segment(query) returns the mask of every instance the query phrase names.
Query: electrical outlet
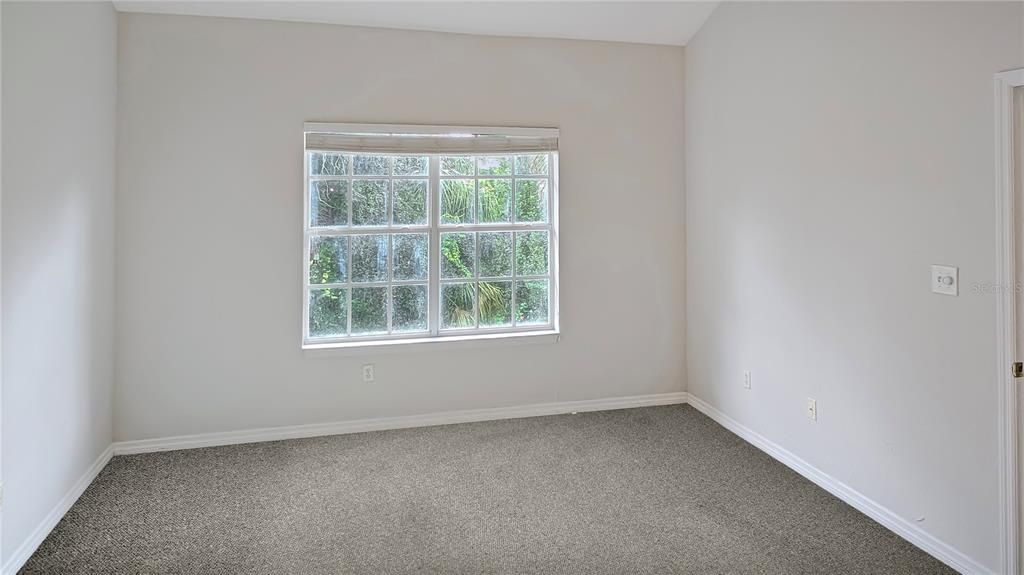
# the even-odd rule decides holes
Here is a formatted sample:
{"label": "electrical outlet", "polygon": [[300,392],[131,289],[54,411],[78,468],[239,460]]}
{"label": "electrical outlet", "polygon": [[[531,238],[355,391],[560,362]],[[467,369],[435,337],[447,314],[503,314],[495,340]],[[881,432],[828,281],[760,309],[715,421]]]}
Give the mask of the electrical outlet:
{"label": "electrical outlet", "polygon": [[371,382],[375,381],[375,373],[373,364],[364,364],[362,367],[362,377],[364,382]]}
{"label": "electrical outlet", "polygon": [[959,284],[958,277],[958,268],[954,266],[936,265],[932,265],[931,269],[932,281],[932,292],[945,295],[958,296],[958,288]]}
{"label": "electrical outlet", "polygon": [[806,403],[806,414],[809,419],[816,421],[817,419],[817,411],[816,400],[812,398],[807,398]]}
{"label": "electrical outlet", "polygon": [[744,378],[743,385],[745,389],[751,389],[751,372],[749,371],[744,371]]}

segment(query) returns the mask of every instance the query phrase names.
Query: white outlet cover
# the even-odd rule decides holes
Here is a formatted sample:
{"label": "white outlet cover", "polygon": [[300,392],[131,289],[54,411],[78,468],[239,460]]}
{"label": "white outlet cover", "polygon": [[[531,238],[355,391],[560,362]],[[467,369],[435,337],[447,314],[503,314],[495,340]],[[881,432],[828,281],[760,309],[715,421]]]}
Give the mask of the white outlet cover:
{"label": "white outlet cover", "polygon": [[958,278],[958,268],[953,266],[937,265],[931,265],[931,288],[932,292],[945,295],[958,296],[959,279]]}
{"label": "white outlet cover", "polygon": [[816,400],[812,398],[807,398],[806,407],[807,417],[815,422],[817,419],[817,411]]}

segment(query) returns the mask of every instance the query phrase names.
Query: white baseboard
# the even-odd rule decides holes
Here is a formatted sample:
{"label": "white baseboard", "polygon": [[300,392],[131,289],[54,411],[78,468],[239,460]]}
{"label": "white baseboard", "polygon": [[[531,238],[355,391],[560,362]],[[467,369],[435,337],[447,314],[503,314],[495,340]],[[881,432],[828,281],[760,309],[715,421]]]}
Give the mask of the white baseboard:
{"label": "white baseboard", "polygon": [[270,441],[386,430],[540,416],[577,412],[596,411],[686,403],[688,395],[685,391],[669,393],[588,400],[559,402],[510,407],[467,410],[418,415],[380,418],[224,432],[118,442],[113,445],[114,455],[120,455]]}
{"label": "white baseboard", "polygon": [[685,391],[659,394],[551,403],[512,407],[468,410],[409,416],[369,419],[330,423],[258,429],[232,432],[215,433],[113,443],[95,461],[0,569],[0,575],[16,575],[31,556],[114,455],[130,454],[320,436],[363,432],[548,415],[686,403],[688,395]]}
{"label": "white baseboard", "polygon": [[865,496],[844,483],[821,471],[796,455],[733,419],[709,404],[691,394],[688,398],[688,403],[724,427],[866,515],[937,559],[961,573],[969,575],[994,575],[991,570],[942,541],[927,533],[919,527]]}
{"label": "white baseboard", "polygon": [[131,454],[342,434],[560,414],[688,403],[724,427],[908,541],[961,573],[972,575],[994,575],[992,571],[838,480],[819,470],[789,451],[736,421],[704,401],[685,392],[668,393],[590,400],[560,402],[512,407],[468,410],[408,416],[393,417],[182,436],[155,439],[117,442],[107,448],[0,569],[0,575],[15,575],[114,455]]}
{"label": "white baseboard", "polygon": [[111,459],[113,455],[113,445],[107,447],[35,529],[6,562],[0,570],[1,575],[15,575],[22,567],[77,500]]}

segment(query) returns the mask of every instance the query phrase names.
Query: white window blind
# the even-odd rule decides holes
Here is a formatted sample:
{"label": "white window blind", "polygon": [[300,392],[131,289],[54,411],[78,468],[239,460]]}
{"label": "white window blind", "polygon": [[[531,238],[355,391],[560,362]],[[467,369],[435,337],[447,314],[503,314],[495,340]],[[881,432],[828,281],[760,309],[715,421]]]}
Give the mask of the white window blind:
{"label": "white window blind", "polygon": [[431,133],[444,130],[430,129],[426,132],[411,133],[413,128],[386,127],[387,133],[359,131],[371,128],[364,126],[354,126],[342,131],[327,131],[327,127],[319,126],[320,131],[307,132],[305,142],[307,150],[322,151],[341,151],[367,153],[440,154],[483,154],[556,152],[558,148],[557,130],[547,129],[510,129],[510,133],[503,134],[480,130],[453,129],[442,133]]}

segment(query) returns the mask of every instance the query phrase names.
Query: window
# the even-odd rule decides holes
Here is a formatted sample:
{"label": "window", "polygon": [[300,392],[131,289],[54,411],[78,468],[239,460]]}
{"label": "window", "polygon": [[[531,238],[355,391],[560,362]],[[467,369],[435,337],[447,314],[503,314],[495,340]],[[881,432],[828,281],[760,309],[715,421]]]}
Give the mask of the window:
{"label": "window", "polygon": [[443,127],[307,124],[305,134],[304,216],[305,242],[303,343],[307,346],[371,343],[386,340],[445,340],[509,334],[522,335],[557,331],[557,129],[491,129]]}

